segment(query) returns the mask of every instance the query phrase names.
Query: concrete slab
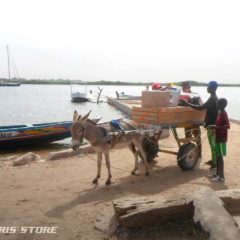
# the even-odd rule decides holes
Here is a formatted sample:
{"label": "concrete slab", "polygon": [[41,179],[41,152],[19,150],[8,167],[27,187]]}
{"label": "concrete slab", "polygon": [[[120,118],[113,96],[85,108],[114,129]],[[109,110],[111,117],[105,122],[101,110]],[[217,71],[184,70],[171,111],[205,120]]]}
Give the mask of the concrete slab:
{"label": "concrete slab", "polygon": [[193,203],[194,209],[194,214],[193,218],[196,223],[200,223],[204,230],[210,234],[210,238],[208,239],[215,240],[235,240],[240,239],[240,233],[236,222],[231,215],[227,212],[223,206],[224,205],[222,201],[213,190],[207,187],[202,187],[201,189],[193,193],[187,200],[189,203]]}

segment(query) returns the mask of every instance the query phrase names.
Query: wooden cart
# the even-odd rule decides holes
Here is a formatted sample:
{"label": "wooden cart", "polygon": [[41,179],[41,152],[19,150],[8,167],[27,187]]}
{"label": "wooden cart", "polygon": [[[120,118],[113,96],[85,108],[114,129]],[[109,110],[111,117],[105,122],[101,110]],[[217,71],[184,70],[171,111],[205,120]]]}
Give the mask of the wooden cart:
{"label": "wooden cart", "polygon": [[[133,107],[132,112],[132,118],[137,124],[139,128],[145,127],[149,126],[149,128],[156,126],[163,129],[169,129],[172,133],[177,143],[178,147],[178,151],[164,150],[159,148],[157,135],[159,131],[156,131],[156,135],[151,137],[149,135],[147,130],[145,134],[148,140],[148,144],[146,143],[144,147],[146,151],[148,156],[148,160],[152,160],[156,156],[158,152],[162,152],[175,155],[177,156],[177,162],[178,166],[184,170],[192,170],[196,165],[201,154],[201,135],[200,126],[204,123],[205,111],[200,111],[192,109],[188,107],[169,107],[153,108]],[[177,129],[181,128],[188,131],[192,131],[193,132],[188,134],[183,138],[179,138]]]}
{"label": "wooden cart", "polygon": [[[177,162],[178,166],[184,170],[192,170],[196,165],[200,156],[201,156],[201,133],[200,129],[201,123],[197,124],[193,124],[195,125],[189,124],[180,125],[174,126],[170,126],[170,129],[178,145],[178,151],[174,152],[176,151],[163,150],[159,148],[159,152],[162,152],[175,155],[177,156]],[[190,131],[191,128],[193,132],[197,132],[197,137],[193,136],[193,134],[188,134],[190,135],[189,137],[179,138],[177,130],[177,128],[183,128],[188,130],[186,131]]]}

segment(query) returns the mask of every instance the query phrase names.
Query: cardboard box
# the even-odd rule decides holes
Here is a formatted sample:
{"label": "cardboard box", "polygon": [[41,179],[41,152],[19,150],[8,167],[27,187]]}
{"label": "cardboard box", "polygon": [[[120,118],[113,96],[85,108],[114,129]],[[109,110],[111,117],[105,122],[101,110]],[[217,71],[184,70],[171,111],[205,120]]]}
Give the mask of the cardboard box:
{"label": "cardboard box", "polygon": [[170,103],[171,93],[170,91],[142,91],[142,95],[141,102],[142,107],[168,107]]}
{"label": "cardboard box", "polygon": [[184,107],[178,106],[176,107],[167,107],[153,108],[133,107],[132,112],[132,120],[136,121],[137,123],[163,125],[168,125],[189,124],[200,124],[204,122],[206,112],[204,109],[203,111],[195,110],[189,107]]}
{"label": "cardboard box", "polygon": [[132,120],[133,120],[138,123],[159,124],[158,123],[158,108],[153,108],[137,107],[133,107],[132,110]]}

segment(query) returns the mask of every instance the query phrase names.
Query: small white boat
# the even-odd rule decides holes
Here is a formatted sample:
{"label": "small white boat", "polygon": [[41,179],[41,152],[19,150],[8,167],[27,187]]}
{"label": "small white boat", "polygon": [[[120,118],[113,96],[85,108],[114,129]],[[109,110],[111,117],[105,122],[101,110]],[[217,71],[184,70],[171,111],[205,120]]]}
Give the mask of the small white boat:
{"label": "small white boat", "polygon": [[73,93],[71,93],[71,101],[74,102],[85,102],[89,101],[89,100],[86,95],[85,93],[75,92]]}
{"label": "small white boat", "polygon": [[[7,46],[7,55],[8,71],[8,81],[6,80],[1,81],[0,83],[0,87],[13,87],[20,86],[21,84],[19,80],[18,80],[19,78],[17,69],[15,64],[13,60],[13,57],[9,49],[8,44]],[[12,70],[15,76],[15,79],[19,82],[11,82],[12,78],[11,77],[11,71],[9,70]]]}
{"label": "small white boat", "polygon": [[81,102],[88,102],[89,100],[89,98],[87,96],[87,85],[85,91],[86,92],[78,92],[80,91],[73,92],[73,88],[72,85],[74,84],[71,84],[71,101],[74,102],[80,103]]}

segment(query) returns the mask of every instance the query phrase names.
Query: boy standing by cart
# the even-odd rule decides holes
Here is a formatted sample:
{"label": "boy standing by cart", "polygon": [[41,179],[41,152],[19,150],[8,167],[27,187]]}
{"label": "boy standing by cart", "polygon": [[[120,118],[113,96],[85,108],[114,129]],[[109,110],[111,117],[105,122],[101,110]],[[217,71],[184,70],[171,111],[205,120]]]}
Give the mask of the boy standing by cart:
{"label": "boy standing by cart", "polygon": [[207,130],[207,134],[209,143],[211,150],[212,159],[207,162],[211,165],[210,170],[216,170],[216,156],[215,143],[216,143],[214,130],[208,127],[208,126],[213,125],[215,125],[217,116],[218,114],[217,103],[218,99],[216,93],[216,91],[218,87],[218,83],[215,81],[210,81],[207,86],[207,90],[210,95],[210,96],[206,102],[200,106],[198,105],[191,104],[187,102],[185,102],[186,105],[198,110],[202,110],[206,109],[206,114],[204,122],[204,126]]}
{"label": "boy standing by cart", "polygon": [[224,98],[220,98],[217,103],[217,107],[219,111],[216,122],[216,126],[214,126],[216,138],[216,153],[217,159],[216,157],[217,163],[217,167],[216,174],[214,174],[212,179],[210,180],[217,182],[223,182],[225,181],[224,174],[224,165],[223,156],[226,156],[226,150],[227,136],[228,130],[230,127],[230,125],[227,113],[226,113],[225,109],[227,105],[227,100]]}

